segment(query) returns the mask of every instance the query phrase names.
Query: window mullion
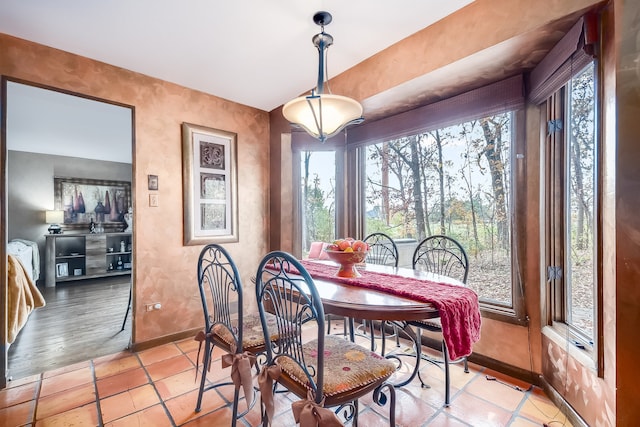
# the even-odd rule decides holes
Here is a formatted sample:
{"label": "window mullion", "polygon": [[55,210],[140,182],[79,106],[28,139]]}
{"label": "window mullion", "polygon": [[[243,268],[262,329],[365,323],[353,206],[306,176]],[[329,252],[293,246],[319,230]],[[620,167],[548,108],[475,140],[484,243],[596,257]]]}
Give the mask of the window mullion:
{"label": "window mullion", "polygon": [[565,167],[565,141],[563,128],[564,122],[564,91],[560,90],[552,95],[547,102],[547,111],[545,124],[547,147],[547,189],[546,194],[548,210],[547,233],[547,281],[550,285],[548,298],[551,308],[548,318],[548,322],[558,321],[563,322],[565,318],[565,302],[564,275],[561,273],[551,277],[553,272],[564,272],[565,225],[564,221],[565,211],[564,201],[565,189],[564,183],[566,174]]}

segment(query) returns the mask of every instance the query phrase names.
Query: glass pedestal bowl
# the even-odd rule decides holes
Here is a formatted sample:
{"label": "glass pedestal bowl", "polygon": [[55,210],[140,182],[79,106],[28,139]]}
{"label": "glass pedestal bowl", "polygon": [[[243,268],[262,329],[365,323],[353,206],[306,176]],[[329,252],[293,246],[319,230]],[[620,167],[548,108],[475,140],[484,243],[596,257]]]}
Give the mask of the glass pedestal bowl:
{"label": "glass pedestal bowl", "polygon": [[362,263],[366,257],[368,251],[347,252],[324,249],[329,258],[341,266],[335,275],[336,277],[353,278],[361,276],[356,268],[356,264]]}

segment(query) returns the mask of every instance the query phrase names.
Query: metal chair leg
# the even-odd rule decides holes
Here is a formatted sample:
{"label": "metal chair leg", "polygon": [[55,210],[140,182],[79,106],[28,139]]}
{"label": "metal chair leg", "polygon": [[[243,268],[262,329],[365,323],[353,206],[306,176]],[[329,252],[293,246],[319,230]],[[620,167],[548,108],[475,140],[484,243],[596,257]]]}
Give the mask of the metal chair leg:
{"label": "metal chair leg", "polygon": [[357,398],[353,403],[354,403],[354,415],[352,423],[353,426],[355,427],[359,426],[358,425],[359,404]]}
{"label": "metal chair leg", "polygon": [[200,412],[201,408],[202,399],[204,391],[207,373],[211,355],[213,348],[210,344],[209,338],[207,338],[204,343],[205,349],[203,360],[201,379],[195,412]]}
{"label": "metal chair leg", "polygon": [[126,322],[130,311],[131,310],[132,298],[132,284],[130,284],[129,296],[127,308],[124,319],[122,325],[122,326],[120,331],[124,331]]}
{"label": "metal chair leg", "polygon": [[[234,393],[233,411],[232,418],[232,422],[231,427],[236,427],[238,416],[238,406],[240,387],[236,387]],[[245,395],[245,400],[246,398],[248,402],[249,397]]]}
{"label": "metal chair leg", "polygon": [[[327,335],[331,334],[332,320],[331,314],[327,314],[326,317],[326,321],[327,329],[326,333]],[[346,339],[347,333],[347,319],[346,317],[342,317],[343,321],[343,335]]]}
{"label": "metal chair leg", "polygon": [[380,324],[380,330],[381,348],[380,355],[384,357],[386,353],[386,339],[385,328],[385,323],[383,320]]}
{"label": "metal chair leg", "polygon": [[[421,359],[433,364],[442,366],[445,376],[445,401],[444,406],[449,408],[451,395],[450,390],[450,385],[451,381],[450,376],[450,367],[451,363],[457,363],[462,362],[464,367],[464,372],[469,373],[467,357],[465,357],[451,361],[445,341],[443,340],[441,345],[443,358],[442,361],[432,359],[429,357],[424,357]],[[422,378],[418,370],[418,377],[421,383],[422,388],[431,388]],[[418,339],[421,343],[421,329],[418,327]]]}
{"label": "metal chair leg", "polygon": [[442,351],[444,358],[445,383],[445,407],[450,407],[450,374],[449,357],[448,350],[446,344],[443,339],[442,344]]}
{"label": "metal chair leg", "polygon": [[396,386],[388,383],[384,383],[376,388],[373,395],[373,401],[380,406],[384,406],[389,403],[389,427],[396,427],[395,417],[396,405],[396,394],[395,392]]}
{"label": "metal chair leg", "polygon": [[[375,328],[373,320],[371,320],[369,321],[370,333],[370,347],[372,352],[375,351]],[[365,329],[366,331],[366,327],[365,325]]]}

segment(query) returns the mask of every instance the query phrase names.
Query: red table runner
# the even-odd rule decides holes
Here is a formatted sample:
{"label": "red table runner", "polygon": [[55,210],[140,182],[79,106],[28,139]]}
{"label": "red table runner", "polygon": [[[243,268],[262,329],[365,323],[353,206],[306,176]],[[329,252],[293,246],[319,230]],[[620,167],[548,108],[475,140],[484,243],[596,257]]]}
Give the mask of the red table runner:
{"label": "red table runner", "polygon": [[335,269],[322,264],[309,261],[300,261],[312,277],[358,286],[409,298],[414,300],[433,304],[439,312],[444,337],[450,356],[451,360],[471,354],[473,344],[480,339],[481,319],[477,294],[470,288],[427,280],[400,276],[370,271],[358,270],[362,277],[354,278],[335,277]]}

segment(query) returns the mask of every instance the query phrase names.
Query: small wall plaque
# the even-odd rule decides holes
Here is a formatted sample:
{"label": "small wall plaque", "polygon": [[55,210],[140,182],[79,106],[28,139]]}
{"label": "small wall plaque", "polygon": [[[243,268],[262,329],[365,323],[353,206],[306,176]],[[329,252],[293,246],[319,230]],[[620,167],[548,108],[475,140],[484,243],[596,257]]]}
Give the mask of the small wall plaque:
{"label": "small wall plaque", "polygon": [[148,189],[151,190],[158,190],[158,176],[156,175],[148,175]]}

